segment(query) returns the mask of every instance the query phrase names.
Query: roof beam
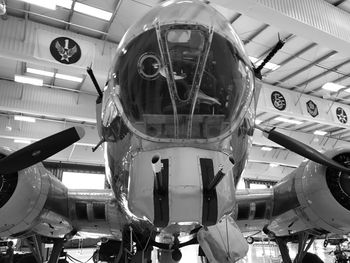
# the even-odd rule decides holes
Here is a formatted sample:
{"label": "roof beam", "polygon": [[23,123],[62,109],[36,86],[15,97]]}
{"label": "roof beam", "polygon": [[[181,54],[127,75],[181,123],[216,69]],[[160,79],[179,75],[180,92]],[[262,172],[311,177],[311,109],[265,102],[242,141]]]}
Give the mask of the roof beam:
{"label": "roof beam", "polygon": [[312,36],[312,41],[336,51],[350,57],[350,28],[344,25],[350,25],[350,14],[342,10],[323,0],[310,0],[306,1],[302,0],[247,0],[243,1],[239,0],[211,0],[216,4],[221,5],[253,18],[262,22],[276,27],[301,37],[308,39]]}
{"label": "roof beam", "polygon": [[106,41],[109,33],[109,31],[111,26],[114,21],[118,11],[122,2],[122,0],[115,0],[114,9],[112,16],[105,28],[105,33],[107,33],[102,35],[102,40]]}
{"label": "roof beam", "polygon": [[[308,79],[296,85],[298,87],[300,87],[313,81],[318,79],[319,78],[323,77],[325,75],[333,72],[337,72],[337,69],[345,65],[350,63],[350,59],[347,60],[341,63],[336,65],[331,68],[326,69],[327,71],[316,75],[311,78]],[[311,91],[314,92],[320,89],[321,88],[318,88],[313,90]]]}
{"label": "roof beam", "polygon": [[265,24],[264,24],[261,26],[254,32],[248,37],[244,39],[243,38],[243,42],[246,46],[248,44],[256,37],[269,27],[269,25]]}
{"label": "roof beam", "polygon": [[273,85],[277,85],[284,82],[289,79],[305,71],[313,66],[314,66],[324,60],[333,55],[337,53],[337,51],[332,51],[323,56],[310,63],[305,66],[286,76],[274,83],[273,84]]}
{"label": "roof beam", "polygon": [[74,12],[74,7],[77,0],[73,0],[72,2],[70,11],[68,17],[67,22],[65,26],[65,30],[70,30],[71,22],[72,17]]}
{"label": "roof beam", "polygon": [[[281,67],[285,65],[291,61],[297,58],[304,53],[316,46],[318,45],[315,43],[313,43],[303,48],[291,56],[279,63],[280,67]],[[269,69],[268,71],[264,72],[263,76],[266,77],[269,73],[273,72],[273,70]]]}

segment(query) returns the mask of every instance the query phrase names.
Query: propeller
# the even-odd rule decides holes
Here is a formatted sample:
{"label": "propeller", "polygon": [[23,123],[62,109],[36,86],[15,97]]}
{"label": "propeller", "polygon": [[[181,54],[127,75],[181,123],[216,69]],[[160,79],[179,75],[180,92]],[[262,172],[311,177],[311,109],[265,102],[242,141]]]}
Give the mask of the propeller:
{"label": "propeller", "polygon": [[84,128],[78,127],[73,127],[63,131],[50,136],[43,139],[27,146],[15,152],[0,160],[0,174],[10,174],[26,168],[44,160],[49,157],[57,153],[71,145],[82,138],[85,134]]}
{"label": "propeller", "polygon": [[270,140],[284,147],[289,150],[294,152],[300,155],[317,163],[339,170],[343,172],[350,173],[350,169],[342,165],[323,154],[311,147],[293,138],[279,132],[277,132],[274,127],[270,130],[265,129],[256,125],[256,128],[262,131],[264,136]]}

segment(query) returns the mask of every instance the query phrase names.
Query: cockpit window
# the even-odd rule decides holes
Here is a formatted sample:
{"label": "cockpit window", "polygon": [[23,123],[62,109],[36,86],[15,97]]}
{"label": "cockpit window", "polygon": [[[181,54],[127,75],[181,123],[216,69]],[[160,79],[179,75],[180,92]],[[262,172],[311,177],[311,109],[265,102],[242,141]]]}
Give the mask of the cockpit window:
{"label": "cockpit window", "polygon": [[150,139],[208,139],[218,137],[231,129],[234,122],[238,119],[251,98],[253,87],[253,76],[251,68],[241,59],[240,54],[234,45],[224,37],[208,28],[197,25],[163,25],[149,30],[141,34],[130,42],[117,60],[114,72],[117,77],[111,85],[117,86],[119,103],[127,120],[134,130],[138,133]]}
{"label": "cockpit window", "polygon": [[191,37],[193,34],[191,30],[175,29],[171,30],[170,29],[167,33],[167,41],[170,43],[187,43],[190,41]]}

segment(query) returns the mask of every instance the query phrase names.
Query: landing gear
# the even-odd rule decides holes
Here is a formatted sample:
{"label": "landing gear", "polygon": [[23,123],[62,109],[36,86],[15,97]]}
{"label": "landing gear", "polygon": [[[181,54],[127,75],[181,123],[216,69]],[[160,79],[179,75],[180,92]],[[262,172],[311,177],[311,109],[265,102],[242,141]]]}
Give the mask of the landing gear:
{"label": "landing gear", "polygon": [[172,252],[172,259],[177,262],[178,262],[180,261],[182,257],[182,253],[181,253],[180,249],[174,249]]}
{"label": "landing gear", "polygon": [[48,263],[55,263],[59,262],[59,258],[61,254],[61,252],[63,248],[64,242],[65,242],[63,238],[59,239],[55,239],[54,242],[53,249],[51,253],[50,259],[49,259]]}
{"label": "landing gear", "polygon": [[338,263],[345,263],[349,262],[349,259],[342,248],[340,244],[338,244],[337,246],[336,244],[336,247],[335,251],[333,251],[335,258],[335,262]]}
{"label": "landing gear", "polygon": [[123,253],[123,243],[122,241],[108,240],[107,242],[103,242],[98,249],[94,252],[93,257],[93,262],[96,263],[101,261],[105,262],[114,263],[122,262],[121,259],[125,257],[125,253]]}
{"label": "landing gear", "polygon": [[172,259],[177,262],[181,260],[182,256],[182,254],[179,248],[180,242],[178,238],[178,235],[174,235],[174,243],[172,247],[173,251],[172,252]]}
{"label": "landing gear", "polygon": [[30,236],[24,239],[24,242],[29,248],[32,253],[32,255],[35,259],[36,262],[43,262],[44,258],[42,252],[42,246],[41,237],[37,235],[32,235],[34,236]]}
{"label": "landing gear", "polygon": [[289,254],[289,250],[287,246],[287,242],[297,240],[298,244],[298,251],[293,263],[323,263],[323,261],[317,256],[311,253],[307,252],[311,246],[315,239],[315,236],[310,235],[310,234],[305,232],[301,232],[291,237],[290,236],[286,237],[279,237],[267,229],[267,227],[264,227],[263,231],[273,239],[274,239],[279,248],[282,257],[283,263],[292,263],[292,261]]}
{"label": "landing gear", "polygon": [[323,263],[323,261],[316,255],[312,253],[308,252],[306,252],[302,261],[302,263]]}
{"label": "landing gear", "polygon": [[[24,239],[24,242],[28,247],[32,253],[28,255],[22,257],[19,261],[20,262],[33,262],[40,263],[45,261],[45,263],[48,258],[48,255],[43,248],[44,243],[41,237],[37,235],[33,235],[28,237]],[[64,238],[56,238],[58,239],[53,239],[53,247],[49,260],[46,262],[51,263],[60,263],[67,262],[66,260],[61,258],[62,256],[62,251],[65,240]]]}

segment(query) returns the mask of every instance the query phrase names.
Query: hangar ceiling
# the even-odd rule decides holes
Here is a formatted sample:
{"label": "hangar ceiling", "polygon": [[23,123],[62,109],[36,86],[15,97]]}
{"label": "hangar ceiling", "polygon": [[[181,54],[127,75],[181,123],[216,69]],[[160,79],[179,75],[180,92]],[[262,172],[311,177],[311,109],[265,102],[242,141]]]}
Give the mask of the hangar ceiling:
{"label": "hangar ceiling", "polygon": [[[17,0],[7,0],[7,13],[0,18],[0,144],[15,149],[25,146],[13,140],[27,140],[34,141],[74,125],[84,126],[87,134],[83,140],[51,158],[51,160],[86,164],[103,165],[103,153],[101,149],[92,154],[91,149],[99,141],[95,125],[95,105],[96,93],[84,67],[75,67],[48,62],[39,59],[33,55],[38,30],[76,37],[94,46],[95,56],[92,65],[98,81],[103,86],[115,49],[128,27],[152,7],[162,1],[154,0],[132,0],[78,1],[62,0],[55,10],[51,10]],[[285,41],[285,46],[271,59],[272,69],[263,68],[262,89],[257,111],[257,118],[262,126],[270,127],[275,126],[280,130],[320,150],[347,145],[350,139],[350,133],[348,120],[350,112],[350,76],[350,0],[313,0],[309,1],[295,0],[291,1],[269,0],[212,0],[207,2],[213,6],[229,20],[243,41],[246,49],[252,60],[262,60],[278,41],[278,36]],[[253,136],[253,147],[244,176],[248,178],[257,178],[277,181],[300,164],[302,158],[264,139],[258,130]],[[110,18],[105,20],[83,14],[75,9],[81,3],[110,12]],[[43,78],[43,86],[38,86],[17,83],[13,80],[15,75]],[[281,95],[284,99],[284,109],[274,107],[272,98]],[[14,120],[15,114],[35,118],[35,123]],[[340,85],[327,90],[321,87],[330,82]],[[54,75],[39,76],[35,70],[43,70]],[[76,80],[66,80],[62,75],[74,76]],[[313,134],[317,131],[323,131],[324,135]]]}

